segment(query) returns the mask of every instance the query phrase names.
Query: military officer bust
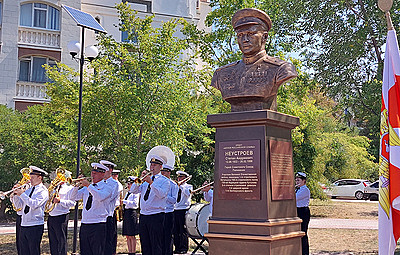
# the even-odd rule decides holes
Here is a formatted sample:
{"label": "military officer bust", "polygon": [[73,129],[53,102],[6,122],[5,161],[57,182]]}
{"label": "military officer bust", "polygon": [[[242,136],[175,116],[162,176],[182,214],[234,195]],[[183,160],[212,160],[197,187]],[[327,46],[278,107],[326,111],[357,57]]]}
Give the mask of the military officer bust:
{"label": "military officer bust", "polygon": [[239,47],[243,54],[243,59],[219,68],[215,71],[212,80],[211,85],[220,90],[222,95],[223,99],[230,103],[232,112],[257,110],[266,109],[277,110],[277,106],[276,99],[279,86],[290,79],[295,78],[297,74],[295,67],[290,63],[267,55],[265,49],[266,40],[268,36],[268,32],[272,26],[272,22],[267,14],[261,10],[248,8],[237,11],[232,18],[232,24],[237,36]]}

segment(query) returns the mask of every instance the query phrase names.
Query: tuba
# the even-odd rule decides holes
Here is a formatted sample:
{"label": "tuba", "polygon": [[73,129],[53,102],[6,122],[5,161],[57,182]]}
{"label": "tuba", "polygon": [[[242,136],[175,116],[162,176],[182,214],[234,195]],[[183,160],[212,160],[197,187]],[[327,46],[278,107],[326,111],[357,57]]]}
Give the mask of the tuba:
{"label": "tuba", "polygon": [[146,159],[147,170],[148,169],[150,169],[150,163],[152,155],[156,155],[162,158],[163,158],[167,165],[174,166],[175,162],[175,156],[173,152],[170,148],[166,146],[160,145],[161,146],[156,146],[151,149],[148,153]]}
{"label": "tuba", "polygon": [[[29,168],[22,168],[20,171],[23,177],[22,178],[18,183],[20,186],[24,186],[30,182],[30,177],[31,169]],[[22,208],[16,208],[13,202],[12,201],[13,210],[17,212],[22,210]]]}
{"label": "tuba", "polygon": [[51,212],[54,208],[56,204],[53,202],[54,198],[58,196],[59,194],[59,190],[61,187],[60,183],[61,184],[62,182],[66,182],[68,177],[65,176],[69,174],[69,171],[66,170],[62,168],[57,168],[56,172],[56,176],[53,180],[48,188],[49,196],[49,198],[45,205],[45,212],[47,213]]}

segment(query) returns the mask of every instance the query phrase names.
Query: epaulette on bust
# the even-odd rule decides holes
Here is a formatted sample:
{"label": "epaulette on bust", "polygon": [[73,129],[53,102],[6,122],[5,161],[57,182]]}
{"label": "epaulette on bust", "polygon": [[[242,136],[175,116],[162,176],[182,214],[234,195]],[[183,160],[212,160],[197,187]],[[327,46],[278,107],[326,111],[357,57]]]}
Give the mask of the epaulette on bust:
{"label": "epaulette on bust", "polygon": [[240,61],[235,61],[237,62],[233,62],[218,68],[216,71],[219,71],[226,68],[237,65]]}
{"label": "epaulette on bust", "polygon": [[283,60],[281,60],[281,59],[269,56],[267,56],[264,58],[264,62],[265,62],[279,66],[287,62]]}

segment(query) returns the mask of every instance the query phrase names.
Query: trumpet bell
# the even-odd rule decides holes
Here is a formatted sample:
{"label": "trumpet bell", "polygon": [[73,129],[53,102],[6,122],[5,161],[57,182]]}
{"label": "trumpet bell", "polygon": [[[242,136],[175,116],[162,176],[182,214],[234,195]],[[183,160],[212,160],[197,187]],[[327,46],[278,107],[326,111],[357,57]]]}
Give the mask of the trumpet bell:
{"label": "trumpet bell", "polygon": [[152,155],[156,155],[162,158],[163,158],[167,165],[174,166],[175,162],[175,156],[173,152],[170,148],[166,146],[160,145],[161,146],[156,146],[151,149],[148,153],[146,159],[146,163],[147,169],[150,169],[150,162]]}

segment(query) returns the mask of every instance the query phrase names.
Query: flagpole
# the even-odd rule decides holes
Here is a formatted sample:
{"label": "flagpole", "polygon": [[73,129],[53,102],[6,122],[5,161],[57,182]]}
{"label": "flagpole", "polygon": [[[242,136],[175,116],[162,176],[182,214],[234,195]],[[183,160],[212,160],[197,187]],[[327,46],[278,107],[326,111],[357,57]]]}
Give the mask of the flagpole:
{"label": "flagpole", "polygon": [[387,22],[387,27],[389,32],[389,30],[394,30],[394,29],[391,18],[390,13],[391,12],[389,12],[392,7],[393,3],[393,0],[378,0],[378,6],[385,14]]}

